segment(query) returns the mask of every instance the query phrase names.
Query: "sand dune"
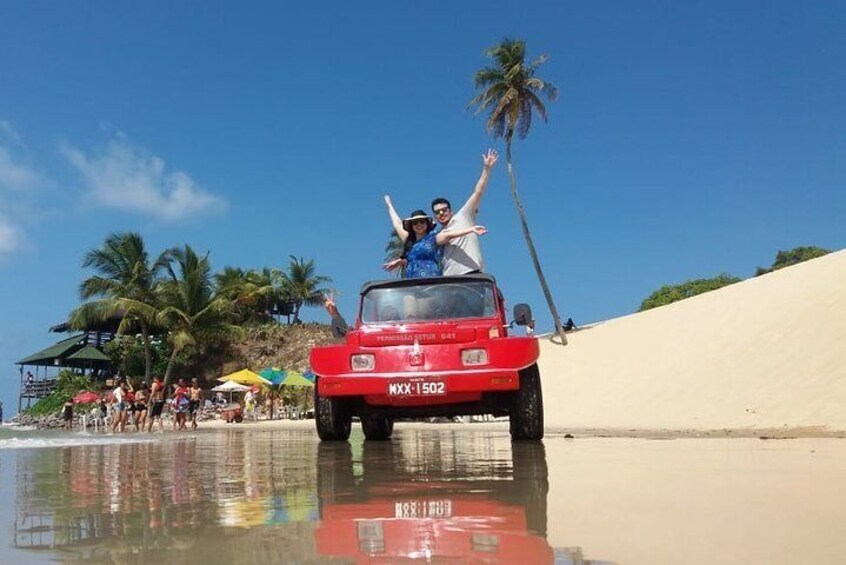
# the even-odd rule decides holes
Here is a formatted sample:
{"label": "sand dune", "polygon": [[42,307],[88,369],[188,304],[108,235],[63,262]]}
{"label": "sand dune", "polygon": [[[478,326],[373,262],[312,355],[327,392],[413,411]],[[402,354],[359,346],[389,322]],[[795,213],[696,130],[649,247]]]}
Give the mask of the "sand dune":
{"label": "sand dune", "polygon": [[581,429],[592,428],[652,430],[750,430],[816,428],[825,431],[846,431],[846,251],[842,251],[660,308],[612,320],[589,329],[572,333],[567,348],[543,342],[540,362],[548,429]]}

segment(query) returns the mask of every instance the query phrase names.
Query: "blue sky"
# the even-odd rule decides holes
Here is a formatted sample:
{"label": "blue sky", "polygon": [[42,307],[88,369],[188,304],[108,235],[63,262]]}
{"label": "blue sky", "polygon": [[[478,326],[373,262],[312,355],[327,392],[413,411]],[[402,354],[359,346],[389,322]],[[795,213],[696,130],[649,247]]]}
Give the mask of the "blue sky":
{"label": "blue sky", "polygon": [[[316,259],[319,271],[334,278],[343,311],[352,311],[360,282],[382,276],[379,267],[389,227],[381,196],[389,192],[402,213],[425,206],[439,194],[459,203],[468,196],[480,170],[483,149],[502,146],[485,135],[483,119],[464,109],[474,94],[471,74],[486,63],[482,50],[508,35],[526,40],[530,55],[550,54],[539,75],[560,87],[559,101],[549,104],[550,123],[536,122],[528,139],[515,146],[515,166],[530,225],[560,313],[581,323],[629,314],[659,285],[726,272],[745,277],[772,261],[777,250],[803,245],[844,248],[846,148],[846,6],[840,3],[754,2],[544,2],[464,4],[397,2],[282,4],[274,3],[3,2],[0,9],[0,363],[7,377],[0,381],[0,396],[8,408],[16,403],[17,375],[14,361],[61,338],[46,331],[78,303],[81,255],[114,231],[141,231],[153,251],[185,243],[210,253],[214,266],[283,267],[289,254]],[[542,327],[552,325],[525,247],[502,161],[492,177],[479,220],[491,230],[482,242],[489,271],[497,275],[511,303],[529,301]]]}

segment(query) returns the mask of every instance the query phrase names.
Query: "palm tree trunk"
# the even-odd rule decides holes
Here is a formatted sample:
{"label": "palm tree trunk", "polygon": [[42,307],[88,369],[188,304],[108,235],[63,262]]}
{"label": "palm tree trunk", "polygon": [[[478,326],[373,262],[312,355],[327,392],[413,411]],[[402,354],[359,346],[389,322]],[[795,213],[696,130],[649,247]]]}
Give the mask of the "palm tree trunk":
{"label": "palm tree trunk", "polygon": [[151,342],[149,332],[146,323],[142,321],[140,324],[141,327],[142,339],[145,361],[145,382],[151,382],[152,365]]}
{"label": "palm tree trunk", "polygon": [[163,386],[166,390],[175,361],[177,354],[178,356],[179,351],[175,346],[169,358],[168,363],[166,367],[165,374],[163,380]]}
{"label": "palm tree trunk", "polygon": [[513,169],[511,147],[511,135],[506,135],[506,157],[507,167],[510,179],[510,184],[511,192],[517,208],[523,233],[539,280],[546,300],[554,321],[555,329],[561,341],[561,345],[567,345],[567,339],[551,294],[541,267],[537,254],[528,226],[523,206],[517,192],[516,183],[516,178]]}

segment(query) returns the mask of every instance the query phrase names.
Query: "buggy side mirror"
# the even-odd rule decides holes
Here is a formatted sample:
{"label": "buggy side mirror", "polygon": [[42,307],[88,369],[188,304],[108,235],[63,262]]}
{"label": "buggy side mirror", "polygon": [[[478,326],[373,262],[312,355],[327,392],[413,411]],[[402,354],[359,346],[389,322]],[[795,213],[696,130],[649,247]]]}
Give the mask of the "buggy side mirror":
{"label": "buggy side mirror", "polygon": [[521,326],[530,326],[533,320],[530,305],[523,303],[514,305],[513,311],[514,323]]}

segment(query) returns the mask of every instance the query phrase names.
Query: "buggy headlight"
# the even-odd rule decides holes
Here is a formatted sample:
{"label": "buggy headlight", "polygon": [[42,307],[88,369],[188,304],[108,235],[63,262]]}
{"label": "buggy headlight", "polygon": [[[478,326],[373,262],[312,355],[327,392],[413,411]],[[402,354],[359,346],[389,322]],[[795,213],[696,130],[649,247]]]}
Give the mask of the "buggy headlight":
{"label": "buggy headlight", "polygon": [[480,348],[474,349],[466,349],[461,351],[461,355],[462,363],[467,366],[484,365],[488,363],[488,359],[487,350]]}
{"label": "buggy headlight", "polygon": [[375,356],[372,354],[355,354],[351,356],[351,367],[353,371],[372,371],[375,367]]}

